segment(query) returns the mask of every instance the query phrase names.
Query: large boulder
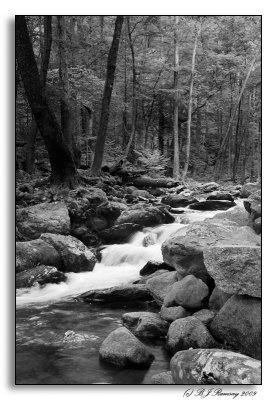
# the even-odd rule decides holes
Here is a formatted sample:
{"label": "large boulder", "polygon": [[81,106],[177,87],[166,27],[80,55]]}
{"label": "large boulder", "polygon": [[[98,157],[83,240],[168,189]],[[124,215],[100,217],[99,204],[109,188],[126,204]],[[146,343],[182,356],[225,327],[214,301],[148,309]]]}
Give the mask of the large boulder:
{"label": "large boulder", "polygon": [[216,314],[214,311],[207,309],[201,309],[193,314],[193,316],[199,319],[204,325],[209,326],[212,321],[214,318]]}
{"label": "large boulder", "polygon": [[114,302],[118,301],[121,302],[143,300],[150,300],[151,296],[145,284],[125,284],[127,285],[122,285],[104,289],[97,289],[86,292],[79,296],[78,298],[86,302],[90,303],[95,301],[100,302],[98,301],[107,302]]}
{"label": "large boulder", "polygon": [[261,185],[258,181],[257,183],[247,183],[241,188],[240,195],[241,198],[245,198],[249,197],[252,193],[256,192],[256,191],[261,189]]}
{"label": "large boulder", "polygon": [[137,204],[137,205],[129,207],[128,210],[122,212],[121,216],[116,220],[116,224],[120,224],[129,223],[140,225],[142,227],[154,226],[156,225],[170,223],[174,222],[174,217],[165,209],[167,208],[161,207],[145,206],[145,204]]}
{"label": "large boulder", "polygon": [[163,372],[152,376],[151,379],[151,384],[158,385],[162,385],[162,384],[166,385],[170,385],[174,384],[172,377],[172,375],[170,371],[166,371],[168,372]]}
{"label": "large boulder", "polygon": [[253,227],[254,231],[258,234],[261,234],[262,230],[262,219],[261,217],[256,219],[255,220],[253,223]]}
{"label": "large boulder", "polygon": [[167,346],[169,350],[173,353],[191,348],[216,348],[217,346],[216,342],[207,328],[198,318],[191,316],[183,318],[173,321],[169,328],[167,336]]}
{"label": "large boulder", "polygon": [[234,200],[233,196],[229,193],[217,191],[215,192],[214,192],[206,198],[208,199],[206,200],[221,200],[234,201]]}
{"label": "large boulder", "polygon": [[155,199],[155,196],[151,194],[146,190],[138,189],[134,188],[134,189],[131,194],[136,197],[142,198],[144,199],[148,199],[152,200]]}
{"label": "large boulder", "polygon": [[150,353],[147,349],[129,330],[124,327],[120,327],[109,334],[107,338],[103,342],[101,346],[99,351],[99,355],[101,360],[119,367],[147,367],[151,364],[154,359],[154,355]]}
{"label": "large boulder", "polygon": [[196,385],[257,385],[261,383],[261,362],[241,354],[225,350],[215,349],[190,349],[192,350],[181,351],[174,355],[171,361],[170,366],[173,380],[175,384]]}
{"label": "large boulder", "polygon": [[163,273],[162,275],[158,276],[148,279],[146,285],[150,293],[157,303],[157,304],[162,305],[164,301],[164,299],[172,284],[176,282],[177,280],[177,276],[176,272],[169,272],[167,273]]}
{"label": "large boulder", "polygon": [[16,274],[16,288],[25,288],[33,286],[35,284],[44,285],[48,283],[57,283],[65,281],[65,275],[55,267],[51,266],[39,265],[35,267],[21,272]]}
{"label": "large boulder", "polygon": [[204,249],[204,263],[209,273],[215,281],[217,287],[226,293],[233,294],[246,294],[253,297],[261,297],[261,247],[257,246],[211,246]]}
{"label": "large boulder", "polygon": [[145,265],[140,271],[140,275],[142,276],[146,276],[152,274],[157,271],[160,270],[176,271],[170,266],[169,266],[163,262],[152,261],[148,261]]}
{"label": "large boulder", "polygon": [[149,279],[150,279],[157,276],[161,275],[168,272],[168,270],[158,270],[153,273],[149,275],[143,276],[138,280],[132,283],[137,284],[145,284],[148,280]]}
{"label": "large boulder", "polygon": [[245,200],[244,201],[244,206],[246,210],[250,215],[251,220],[254,221],[258,218],[262,217],[261,216],[261,192],[260,190],[253,193]]}
{"label": "large boulder", "polygon": [[248,214],[243,205],[239,204],[234,207],[231,208],[224,212],[218,213],[211,218],[208,218],[204,220],[207,222],[212,222],[210,223],[216,222],[230,224],[230,221],[240,226],[251,226],[251,221]]}
{"label": "large boulder", "polygon": [[169,322],[172,322],[178,319],[183,318],[184,318],[191,315],[191,313],[187,310],[185,309],[181,306],[168,307],[162,306],[160,312],[160,314],[161,318]]}
{"label": "large boulder", "polygon": [[61,263],[61,259],[59,254],[54,247],[40,239],[24,242],[16,242],[16,272],[18,272],[33,268],[38,265],[47,265],[51,266],[60,267]]}
{"label": "large boulder", "polygon": [[162,200],[162,203],[166,204],[174,208],[183,207],[185,207],[189,205],[190,204],[198,202],[198,201],[196,198],[182,194],[169,194],[169,195],[162,197],[161,202]]}
{"label": "large boulder", "polygon": [[115,225],[110,228],[103,230],[99,233],[100,238],[104,240],[105,243],[110,244],[114,244],[121,243],[125,241],[126,243],[127,238],[134,233],[140,230],[141,226],[137,224],[129,223],[124,223],[119,225]]}
{"label": "large boulder", "polygon": [[197,278],[193,275],[188,275],[180,281],[173,283],[169,290],[164,299],[164,306],[168,307],[176,305],[179,305],[187,309],[197,309],[203,307],[204,301],[207,297],[209,293],[209,290],[207,286],[202,280]]}
{"label": "large boulder", "polygon": [[227,301],[232,295],[224,292],[216,286],[215,286],[209,299],[209,309],[214,311],[216,312],[220,310]]}
{"label": "large boulder", "polygon": [[211,192],[212,191],[219,190],[220,187],[218,183],[214,182],[210,182],[202,184],[196,188],[199,189],[205,193]]}
{"label": "large boulder", "polygon": [[260,245],[260,239],[250,227],[228,226],[216,222],[211,223],[205,222],[194,223],[186,226],[170,237],[162,244],[162,251],[164,262],[169,265],[175,268],[179,276],[184,277],[191,274],[209,284],[213,281],[208,272],[204,264],[203,255],[203,250],[207,247],[217,245],[238,245],[255,246]]}
{"label": "large boulder", "polygon": [[200,201],[200,202],[189,205],[189,209],[206,211],[219,210],[226,210],[232,207],[236,206],[236,204],[234,201],[222,200],[206,200],[204,201]]}
{"label": "large boulder", "polygon": [[127,327],[134,335],[138,337],[149,338],[158,338],[166,336],[168,330],[169,324],[162,319],[157,313],[142,311],[132,312],[123,314],[122,317],[123,325]]}
{"label": "large boulder", "polygon": [[227,345],[231,345],[233,349],[255,358],[260,359],[261,355],[261,300],[259,299],[246,296],[240,296],[234,295],[227,301],[217,314],[211,324],[210,329],[215,338],[223,342]]}
{"label": "large boulder", "polygon": [[42,233],[46,232],[67,235],[70,233],[70,220],[68,210],[66,206],[63,202],[59,202],[55,203],[43,203],[28,207],[16,210],[16,221],[17,227],[20,233],[30,239],[35,239],[39,238]]}
{"label": "large boulder", "polygon": [[92,271],[96,262],[96,258],[94,254],[79,240],[72,236],[65,236],[57,234],[43,233],[40,238],[45,242],[49,244],[54,247],[61,257],[62,265],[61,269],[65,272],[73,272]]}

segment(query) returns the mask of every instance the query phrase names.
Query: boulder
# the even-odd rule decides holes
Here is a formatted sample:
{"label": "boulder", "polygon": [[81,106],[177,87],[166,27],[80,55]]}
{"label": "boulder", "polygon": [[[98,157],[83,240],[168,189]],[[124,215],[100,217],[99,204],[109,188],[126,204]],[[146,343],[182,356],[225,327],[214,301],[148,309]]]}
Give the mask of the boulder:
{"label": "boulder", "polygon": [[224,344],[232,346],[233,349],[255,358],[260,359],[261,355],[261,300],[247,296],[239,296],[235,295],[228,299],[227,301],[214,318],[210,326],[210,330],[214,337],[223,342]]}
{"label": "boulder", "polygon": [[150,293],[153,298],[154,298],[158,305],[162,305],[164,301],[164,299],[171,285],[177,281],[177,276],[176,272],[168,272],[156,277],[147,280],[146,286]]}
{"label": "boulder", "polygon": [[110,302],[114,302],[118,301],[121,302],[143,300],[150,300],[151,296],[145,284],[125,284],[127,285],[122,285],[104,289],[97,289],[86,292],[79,296],[78,298],[86,302],[90,303],[95,301]]}
{"label": "boulder", "polygon": [[246,199],[248,200],[244,200],[244,206],[246,210],[250,215],[252,221],[256,220],[256,219],[261,217],[261,191],[257,191],[253,193]]}
{"label": "boulder", "polygon": [[232,295],[224,292],[221,290],[216,286],[215,286],[209,299],[209,309],[214,311],[216,312],[220,310],[226,302]]}
{"label": "boulder", "polygon": [[250,196],[250,195],[256,191],[261,189],[261,185],[258,181],[257,183],[247,183],[241,188],[240,195],[241,198],[246,198]]}
{"label": "boulder", "polygon": [[134,335],[138,337],[149,338],[158,338],[166,336],[168,330],[169,324],[160,317],[157,313],[141,311],[136,312],[132,312],[123,314],[122,317],[123,325],[129,329]]}
{"label": "boulder", "polygon": [[134,189],[131,194],[136,197],[138,197],[146,199],[155,199],[155,197],[146,190]]}
{"label": "boulder", "polygon": [[79,240],[72,236],[65,236],[57,234],[43,233],[40,238],[45,242],[53,246],[60,255],[62,264],[61,269],[64,272],[73,272],[92,271],[96,262],[96,258],[94,254]]}
{"label": "boulder", "polygon": [[21,272],[16,274],[16,288],[25,288],[33,286],[35,284],[44,285],[48,283],[57,283],[65,281],[65,275],[55,267],[51,266],[39,265],[35,267]]}
{"label": "boulder", "polygon": [[173,208],[184,207],[188,206],[188,205],[193,203],[197,203],[198,201],[196,198],[182,194],[171,194],[161,198],[162,203],[166,204]]}
{"label": "boulder", "polygon": [[152,274],[141,277],[140,279],[132,283],[137,284],[145,284],[148,280],[149,279],[150,279],[157,276],[164,274],[162,273],[166,273],[169,271],[167,270],[159,270],[152,273]]}
{"label": "boulder", "polygon": [[200,190],[206,193],[213,191],[218,190],[220,186],[219,185],[218,183],[214,182],[203,183],[199,188],[202,189]]}
{"label": "boulder", "polygon": [[205,326],[209,326],[212,321],[214,318],[216,314],[214,311],[207,309],[202,309],[193,314],[193,316],[199,319]]}
{"label": "boulder", "polygon": [[164,299],[164,306],[168,307],[176,305],[179,305],[187,309],[197,309],[203,307],[204,301],[207,297],[209,293],[209,290],[207,286],[201,279],[197,279],[194,275],[187,275],[186,277],[179,281],[172,284]]}
{"label": "boulder", "polygon": [[162,249],[163,259],[165,263],[175,268],[179,276],[184,277],[191,274],[202,280],[209,286],[213,281],[206,268],[203,261],[203,250],[207,247],[217,245],[237,245],[256,246],[260,245],[260,239],[250,227],[227,226],[217,222],[209,223],[205,221],[204,222],[194,223],[186,226],[170,237],[162,244]]}
{"label": "boulder", "polygon": [[54,247],[40,239],[24,242],[16,242],[16,273],[29,269],[31,269],[38,265],[43,265],[54,266],[59,268],[61,265],[61,259],[59,254]]}
{"label": "boulder", "polygon": [[170,366],[173,380],[175,384],[196,385],[256,385],[261,384],[261,362],[241,354],[225,350],[215,349],[193,349],[178,352],[171,360]]}
{"label": "boulder", "polygon": [[41,234],[46,232],[67,235],[70,233],[70,220],[68,210],[66,206],[63,202],[59,202],[55,203],[43,203],[28,207],[16,210],[16,221],[19,232],[25,236],[30,239],[35,239],[39,238]]}
{"label": "boulder", "polygon": [[152,233],[148,234],[148,235],[144,237],[142,245],[144,246],[142,247],[147,247],[151,246],[155,244],[157,239],[157,235],[156,235]]}
{"label": "boulder", "polygon": [[96,211],[96,215],[107,220],[109,225],[113,224],[114,221],[119,217],[122,212],[128,209],[127,205],[124,204],[119,202],[111,201],[110,202],[106,202],[101,204],[97,206]]}
{"label": "boulder", "polygon": [[191,315],[191,313],[187,310],[180,306],[168,307],[162,306],[160,312],[160,314],[161,318],[169,322],[172,322],[178,319],[183,318],[184,318]]}
{"label": "boulder", "polygon": [[142,276],[146,276],[152,274],[157,271],[159,270],[176,271],[170,266],[169,266],[163,262],[152,261],[148,261],[145,265],[140,271],[140,275]]}
{"label": "boulder", "polygon": [[204,263],[210,275],[215,281],[217,287],[226,293],[233,294],[237,294],[241,295],[246,294],[253,297],[261,297],[261,247],[257,246],[211,246],[204,249]]}
{"label": "boulder", "polygon": [[167,336],[167,346],[169,350],[173,353],[191,348],[216,348],[218,345],[205,325],[197,318],[192,316],[189,316],[184,318],[178,319],[173,322],[172,323],[169,328]]}
{"label": "boulder", "polygon": [[236,204],[234,201],[222,200],[206,200],[204,201],[200,201],[200,202],[189,205],[189,209],[206,211],[217,210],[226,210],[232,207],[236,206]]}
{"label": "boulder", "polygon": [[234,207],[231,208],[224,212],[220,213],[218,213],[211,218],[208,218],[204,220],[207,222],[217,222],[229,224],[231,222],[230,221],[235,223],[240,226],[251,226],[251,221],[249,217],[249,215],[245,209],[241,204],[239,204]]}
{"label": "boulder", "polygon": [[230,193],[222,192],[217,191],[219,192],[214,192],[206,198],[208,199],[206,200],[220,200],[229,201],[233,202],[234,200],[233,196]]}
{"label": "boulder", "polygon": [[110,244],[114,244],[121,243],[127,240],[129,236],[130,236],[141,229],[141,226],[137,224],[129,223],[125,223],[118,225],[114,225],[113,227],[103,230],[99,233],[99,237],[103,239],[105,243]]}
{"label": "boulder", "polygon": [[258,234],[261,234],[262,230],[262,219],[261,217],[256,219],[255,220],[253,223],[253,227],[254,231]]}
{"label": "boulder", "polygon": [[172,377],[172,375],[170,371],[166,371],[168,372],[163,372],[152,376],[151,378],[151,382],[149,383],[156,385],[170,385],[174,384]]}
{"label": "boulder", "polygon": [[161,207],[145,206],[145,204],[137,204],[137,205],[129,207],[128,210],[122,212],[119,218],[117,219],[116,224],[130,223],[139,225],[142,227],[154,226],[156,225],[170,223],[174,222],[174,218],[166,209]]}
{"label": "boulder", "polygon": [[150,353],[147,349],[129,330],[124,327],[120,327],[109,334],[107,338],[103,342],[101,346],[99,351],[99,355],[101,360],[119,367],[147,367],[151,364],[154,359],[154,355]]}

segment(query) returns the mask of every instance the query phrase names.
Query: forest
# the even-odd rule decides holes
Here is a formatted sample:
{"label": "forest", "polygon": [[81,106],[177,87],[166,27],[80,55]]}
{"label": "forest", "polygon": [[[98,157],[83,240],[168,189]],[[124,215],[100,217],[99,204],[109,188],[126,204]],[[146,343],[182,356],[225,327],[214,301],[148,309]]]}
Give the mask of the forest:
{"label": "forest", "polygon": [[103,385],[261,385],[261,236],[262,232],[261,173],[262,124],[261,119],[261,15],[82,15],[16,15],[15,20],[15,67],[16,233],[15,291],[16,295],[16,385]]}

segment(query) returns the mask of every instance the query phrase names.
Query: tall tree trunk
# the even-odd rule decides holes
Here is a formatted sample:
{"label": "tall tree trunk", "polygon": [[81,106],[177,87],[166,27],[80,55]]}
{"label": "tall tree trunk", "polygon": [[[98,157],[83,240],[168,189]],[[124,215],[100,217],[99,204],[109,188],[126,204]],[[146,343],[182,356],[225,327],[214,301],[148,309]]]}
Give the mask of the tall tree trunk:
{"label": "tall tree trunk", "polygon": [[178,34],[179,20],[179,16],[175,16],[174,33],[174,91],[174,105],[173,128],[173,139],[174,145],[173,168],[173,178],[178,180],[180,176],[179,165],[179,145],[178,122],[179,112],[178,107],[179,97],[178,88],[179,66],[179,39]]}
{"label": "tall tree trunk", "polygon": [[48,151],[51,167],[51,179],[54,184],[65,184],[73,187],[77,182],[79,178],[71,153],[65,142],[58,122],[54,115],[50,109],[41,83],[37,66],[25,18],[24,16],[16,16],[16,55],[18,67],[25,90],[27,98],[34,116],[39,130],[45,142]]}
{"label": "tall tree trunk", "polygon": [[163,153],[164,155],[164,140],[165,124],[164,105],[162,95],[159,95],[158,100],[158,104],[159,120],[159,124],[158,139],[159,149],[162,155]]}
{"label": "tall tree trunk", "polygon": [[186,177],[188,170],[190,153],[191,139],[191,118],[192,110],[193,90],[194,78],[195,64],[196,50],[197,48],[198,38],[201,32],[201,22],[200,25],[196,34],[193,51],[191,69],[191,78],[189,96],[188,110],[187,129],[187,140],[185,152],[185,161],[183,175],[182,179],[184,180]]}
{"label": "tall tree trunk", "polygon": [[105,143],[107,132],[109,118],[110,104],[113,87],[116,65],[117,55],[119,46],[120,38],[124,16],[117,16],[116,18],[112,44],[111,45],[108,56],[106,77],[104,91],[102,102],[100,120],[96,143],[95,152],[93,163],[91,167],[91,173],[97,175],[99,172],[102,164],[104,152]]}
{"label": "tall tree trunk", "polygon": [[[42,60],[41,58],[40,78],[43,90],[44,92],[46,87],[47,73],[50,59],[52,40],[52,15],[48,16],[44,16],[44,36],[43,43],[41,40],[41,54]],[[35,154],[35,144],[37,136],[38,131],[36,122],[34,116],[33,116],[30,134],[29,134],[28,138],[28,142],[26,148],[26,171],[31,174],[34,170]]]}

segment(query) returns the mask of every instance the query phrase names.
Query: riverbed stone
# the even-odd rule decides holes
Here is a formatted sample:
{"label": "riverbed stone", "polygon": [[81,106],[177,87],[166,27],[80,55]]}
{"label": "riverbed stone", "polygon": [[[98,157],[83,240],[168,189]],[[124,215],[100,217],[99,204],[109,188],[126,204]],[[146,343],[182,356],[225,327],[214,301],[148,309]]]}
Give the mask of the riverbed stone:
{"label": "riverbed stone", "polygon": [[96,301],[109,302],[124,301],[122,302],[130,301],[147,300],[151,300],[152,298],[146,285],[144,284],[127,284],[104,289],[99,289],[91,290],[82,294],[78,298],[86,302],[90,303]]}
{"label": "riverbed stone", "polygon": [[169,324],[161,318],[159,314],[151,312],[141,311],[136,312],[131,312],[123,314],[122,317],[123,325],[129,329],[134,335],[138,337],[149,338],[160,338],[166,335],[168,330]]}
{"label": "riverbed stone", "polygon": [[151,379],[151,384],[158,385],[170,385],[174,384],[172,377],[172,375],[170,371],[166,371],[168,372],[162,372],[158,374],[152,376]]}
{"label": "riverbed stone", "polygon": [[251,220],[254,221],[258,218],[262,217],[261,216],[261,190],[258,190],[250,195],[243,203],[246,210],[250,215]]}
{"label": "riverbed stone", "polygon": [[161,202],[162,200],[162,203],[166,204],[174,208],[183,207],[185,207],[192,203],[196,203],[199,201],[195,198],[184,194],[169,194],[169,195],[162,197]]}
{"label": "riverbed stone", "polygon": [[252,193],[256,192],[256,191],[261,189],[261,184],[259,182],[253,183],[249,183],[251,182],[247,183],[241,188],[240,195],[241,198],[248,198]]}
{"label": "riverbed stone", "polygon": [[25,236],[30,239],[38,239],[42,233],[48,232],[57,234],[68,235],[70,232],[70,220],[68,210],[66,206],[63,202],[58,202],[54,203],[42,203],[27,207],[16,210],[16,221],[19,232]]}
{"label": "riverbed stone", "polygon": [[214,311],[207,309],[203,309],[194,313],[193,316],[199,319],[205,326],[209,326],[212,321],[214,318],[216,314]]}
{"label": "riverbed stone", "polygon": [[233,295],[224,305],[217,314],[210,325],[210,330],[214,337],[227,345],[231,345],[233,349],[254,358],[259,359],[261,358],[261,300],[247,296],[243,296]]}
{"label": "riverbed stone", "polygon": [[164,274],[162,273],[166,273],[169,271],[167,270],[158,270],[149,275],[143,276],[137,281],[136,281],[132,283],[139,284],[145,284],[148,280],[149,279],[150,279],[157,276]]}
{"label": "riverbed stone", "polygon": [[33,286],[35,284],[44,285],[50,283],[60,283],[66,279],[64,274],[55,267],[51,266],[39,265],[35,267],[21,272],[16,274],[16,288],[25,288]]}
{"label": "riverbed stone", "polygon": [[218,213],[211,218],[208,218],[204,220],[207,222],[212,222],[210,223],[216,222],[230,224],[230,221],[240,226],[251,226],[251,221],[249,217],[249,215],[242,204],[237,204],[236,206],[229,209],[224,212],[222,212]]}
{"label": "riverbed stone", "polygon": [[61,270],[64,272],[73,272],[92,271],[96,262],[96,257],[81,241],[74,237],[69,235],[67,236],[55,234],[45,233],[40,236],[40,239],[44,241],[54,247],[59,254],[61,258],[62,263]]}
{"label": "riverbed stone", "polygon": [[197,309],[203,307],[204,301],[207,297],[209,293],[209,288],[202,280],[197,278],[193,275],[188,275],[181,280],[177,282],[173,283],[169,290],[164,299],[164,306],[168,307],[176,305],[179,305],[189,310],[192,309]]}
{"label": "riverbed stone", "polygon": [[143,276],[149,275],[159,270],[176,271],[170,266],[169,266],[163,262],[153,261],[148,261],[145,265],[140,271],[140,275]]}
{"label": "riverbed stone", "polygon": [[148,367],[152,363],[154,359],[154,355],[150,353],[147,349],[128,329],[124,327],[120,327],[109,334],[107,338],[103,342],[101,346],[99,351],[99,355],[101,360],[119,367]]}
{"label": "riverbed stone", "polygon": [[107,229],[105,229],[98,233],[100,238],[104,240],[105,243],[110,244],[116,244],[126,242],[129,236],[130,236],[141,229],[141,226],[137,224],[129,223],[124,223],[119,225],[115,225]]}
{"label": "riverbed stone", "polygon": [[59,268],[61,265],[61,259],[59,254],[54,247],[44,241],[40,239],[35,239],[35,240],[23,242],[16,242],[16,271],[17,273],[25,270],[34,268],[38,265],[47,265],[57,267]]}
{"label": "riverbed stone", "polygon": [[261,362],[253,358],[237,353],[225,350],[217,349],[191,349],[176,353],[171,360],[170,365],[173,380],[175,384],[196,385],[256,385],[261,383]]}
{"label": "riverbed stone", "polygon": [[216,192],[212,192],[207,198],[207,200],[221,200],[234,201],[234,199],[232,195],[230,193],[218,191],[214,191]]}
{"label": "riverbed stone", "polygon": [[204,263],[209,273],[215,281],[217,287],[226,293],[233,294],[246,294],[253,297],[261,297],[261,247],[257,246],[211,246],[204,249]]}
{"label": "riverbed stone", "polygon": [[169,350],[173,353],[191,348],[215,348],[218,346],[215,340],[205,325],[197,318],[193,316],[183,318],[173,321],[169,328],[167,336],[167,346]]}
{"label": "riverbed stone", "polygon": [[129,207],[128,210],[123,211],[119,218],[115,221],[117,225],[125,223],[131,223],[139,225],[142,227],[149,227],[161,224],[171,223],[174,222],[174,217],[163,207],[156,207],[143,204],[137,204],[137,205]]}
{"label": "riverbed stone", "polygon": [[177,276],[176,272],[169,272],[163,274],[159,276],[148,279],[146,285],[152,297],[154,298],[158,305],[162,305],[164,301],[164,299],[172,284],[176,282],[177,280]]}
{"label": "riverbed stone", "polygon": [[189,205],[189,209],[206,211],[219,210],[226,210],[232,207],[236,206],[236,204],[234,201],[222,200],[206,200],[204,201],[200,201],[200,202]]}
{"label": "riverbed stone", "polygon": [[216,286],[215,286],[209,299],[209,309],[214,311],[216,312],[220,310],[226,302],[232,295],[224,292]]}
{"label": "riverbed stone", "polygon": [[184,318],[191,315],[191,312],[185,309],[181,306],[165,307],[164,304],[161,308],[160,313],[161,318],[169,322],[172,322],[178,319],[183,318]]}

